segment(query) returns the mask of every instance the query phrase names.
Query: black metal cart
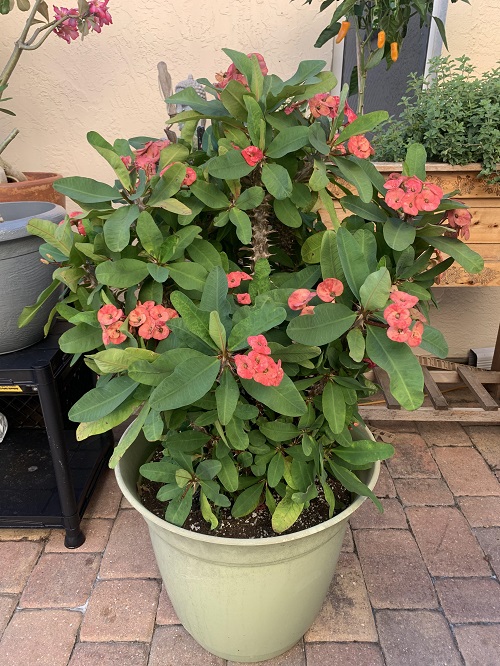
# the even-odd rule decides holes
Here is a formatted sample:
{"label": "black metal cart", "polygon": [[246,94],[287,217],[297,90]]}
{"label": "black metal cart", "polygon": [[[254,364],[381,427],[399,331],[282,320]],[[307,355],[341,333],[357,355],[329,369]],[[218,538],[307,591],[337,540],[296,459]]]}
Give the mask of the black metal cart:
{"label": "black metal cart", "polygon": [[71,366],[72,355],[65,354],[59,349],[58,338],[65,329],[59,323],[45,340],[24,350],[0,356],[0,412],[6,415],[9,425],[8,433],[0,446],[0,527],[65,527],[65,544],[66,548],[77,548],[84,543],[85,537],[80,526],[80,521],[100,473],[109,458],[113,443],[112,432],[94,436],[79,443],[76,439],[76,424],[69,421],[67,415],[70,408],[83,394],[94,386],[95,377],[81,358]]}

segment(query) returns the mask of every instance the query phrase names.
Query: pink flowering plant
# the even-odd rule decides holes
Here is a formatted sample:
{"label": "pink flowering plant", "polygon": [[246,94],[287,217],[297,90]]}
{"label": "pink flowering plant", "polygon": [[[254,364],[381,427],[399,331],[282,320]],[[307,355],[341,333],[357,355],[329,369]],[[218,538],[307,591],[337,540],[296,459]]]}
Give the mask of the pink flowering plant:
{"label": "pink flowering plant", "polygon": [[[84,177],[63,178],[55,187],[80,204],[82,211],[58,225],[33,219],[27,229],[43,238],[42,258],[54,266],[53,290],[63,283],[68,291],[54,310],[73,325],[59,339],[66,353],[85,354],[87,363],[100,377],[96,387],[81,398],[69,412],[81,438],[107,430],[136,415],[110,460],[113,467],[141,432],[149,441],[158,442],[163,457],[142,467],[142,476],[163,483],[157,497],[166,504],[165,520],[182,526],[192,510],[198,510],[215,529],[221,509],[229,509],[236,520],[266,505],[277,533],[288,530],[306,507],[322,493],[334,514],[336,501],[330,482],[335,478],[350,491],[376,498],[356,473],[393,454],[392,446],[360,438],[355,426],[362,423],[357,404],[378,389],[366,374],[375,364],[388,373],[392,393],[405,409],[415,409],[423,402],[423,375],[412,349],[417,346],[443,357],[448,352],[442,335],[429,324],[430,288],[436,277],[456,259],[470,271],[481,270],[481,259],[457,238],[464,208],[425,179],[425,156],[417,145],[409,149],[403,175],[384,180],[367,158],[371,151],[364,134],[387,116],[382,112],[357,119],[346,104],[347,90],[338,99],[329,94],[335,80],[320,61],[305,61],[287,82],[268,74],[263,57],[226,50],[234,64],[206,85],[214,99],[203,101],[189,88],[168,100],[193,106],[175,119],[184,124],[179,141],[147,139],[109,143],[92,131],[88,140],[117,172],[117,182],[112,186]],[[200,149],[193,148],[192,136],[201,117],[211,120]],[[348,215],[340,224],[335,211],[332,184],[346,192],[338,201]],[[48,292],[23,313],[23,323],[37,311]]]}
{"label": "pink flowering plant", "polygon": [[[53,14],[45,0],[0,0],[0,14],[7,14],[16,8],[21,11],[27,13],[27,19],[19,37],[15,42],[11,55],[0,73],[0,104],[11,99],[3,97],[6,88],[23,52],[35,50],[42,46],[52,33],[65,41],[69,44],[80,36],[83,38],[92,32],[100,33],[103,27],[112,24],[112,18],[108,8],[108,0],[78,0],[77,7],[70,8],[53,6]],[[22,181],[26,180],[26,176],[0,157],[0,183],[10,180]],[[19,129],[14,129],[9,134],[0,144],[0,154],[19,133]],[[15,115],[11,110],[1,106],[0,111],[9,115]]]}

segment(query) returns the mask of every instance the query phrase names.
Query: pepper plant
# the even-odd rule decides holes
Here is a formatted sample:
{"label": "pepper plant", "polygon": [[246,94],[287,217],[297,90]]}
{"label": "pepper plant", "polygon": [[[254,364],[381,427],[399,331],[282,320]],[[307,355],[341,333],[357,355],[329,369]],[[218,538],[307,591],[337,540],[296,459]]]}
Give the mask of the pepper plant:
{"label": "pepper plant", "polygon": [[[112,468],[141,432],[164,452],[160,461],[144,463],[141,474],[163,484],[157,497],[166,503],[166,520],[182,526],[194,505],[215,529],[221,507],[229,508],[236,519],[266,503],[276,532],[286,531],[322,489],[333,515],[336,500],[328,480],[335,477],[350,491],[376,498],[355,473],[392,454],[392,446],[356,437],[354,426],[362,422],[357,403],[378,388],[364,375],[375,363],[389,374],[391,390],[404,408],[415,409],[423,402],[423,375],[411,346],[444,356],[448,350],[441,334],[427,323],[432,281],[456,259],[470,271],[481,270],[481,258],[456,238],[458,226],[448,223],[447,211],[464,209],[424,178],[425,151],[415,144],[408,152],[404,174],[386,182],[367,159],[371,152],[363,134],[388,117],[384,111],[354,119],[345,104],[347,88],[339,99],[328,94],[335,82],[321,61],[304,61],[286,82],[268,72],[262,56],[225,50],[234,63],[206,86],[214,98],[207,102],[188,89],[168,99],[193,107],[175,118],[184,125],[178,143],[147,139],[109,143],[92,131],[87,139],[115,170],[118,181],[112,186],[84,177],[63,178],[54,186],[80,204],[82,211],[60,225],[33,219],[27,229],[43,238],[42,257],[55,266],[53,285],[21,317],[26,324],[53,290],[63,283],[68,292],[53,310],[74,325],[59,338],[62,351],[85,356],[86,363],[100,376],[96,387],[83,396],[69,411],[80,439],[103,432],[136,415],[111,457]],[[349,215],[340,225],[329,188],[333,182],[346,193],[339,201]],[[200,150],[193,149],[192,136],[201,117],[211,121]],[[329,212],[330,222],[322,223],[319,209]]]}

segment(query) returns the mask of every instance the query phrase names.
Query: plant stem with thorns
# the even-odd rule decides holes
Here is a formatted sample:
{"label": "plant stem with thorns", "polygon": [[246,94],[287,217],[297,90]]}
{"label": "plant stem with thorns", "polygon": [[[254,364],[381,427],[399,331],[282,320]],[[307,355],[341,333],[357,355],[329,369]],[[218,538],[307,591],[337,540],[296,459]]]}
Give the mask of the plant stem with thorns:
{"label": "plant stem with thorns", "polygon": [[269,220],[272,213],[271,201],[271,197],[268,193],[261,204],[251,212],[252,230],[252,240],[251,244],[252,252],[250,259],[254,270],[257,260],[262,258],[266,259],[270,257],[269,246],[269,234],[272,230]]}

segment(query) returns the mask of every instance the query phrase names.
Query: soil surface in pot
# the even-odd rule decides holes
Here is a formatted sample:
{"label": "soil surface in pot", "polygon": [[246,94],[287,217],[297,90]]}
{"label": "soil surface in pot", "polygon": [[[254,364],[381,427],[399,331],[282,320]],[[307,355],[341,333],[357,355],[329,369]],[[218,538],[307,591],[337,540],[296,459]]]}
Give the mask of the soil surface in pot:
{"label": "soil surface in pot", "polygon": [[[215,530],[211,530],[208,522],[203,519],[198,501],[194,500],[192,510],[183,526],[187,530],[198,533],[221,537],[251,539],[278,536],[272,529],[270,513],[264,504],[260,505],[250,514],[242,518],[236,519],[231,516],[230,509],[220,508],[218,516],[219,524]],[[290,529],[281,534],[289,534],[301,531],[319,524],[329,519],[329,506],[326,501],[321,487],[318,487],[318,495],[302,513]],[[159,501],[156,497],[158,491],[163,484],[142,478],[138,488],[141,503],[152,513],[158,517],[164,519],[166,503]],[[329,479],[329,483],[336,497],[335,516],[352,503],[351,494],[339,482],[333,479]],[[152,460],[158,460],[162,458],[161,450]],[[275,493],[275,500],[279,501],[279,496]]]}

